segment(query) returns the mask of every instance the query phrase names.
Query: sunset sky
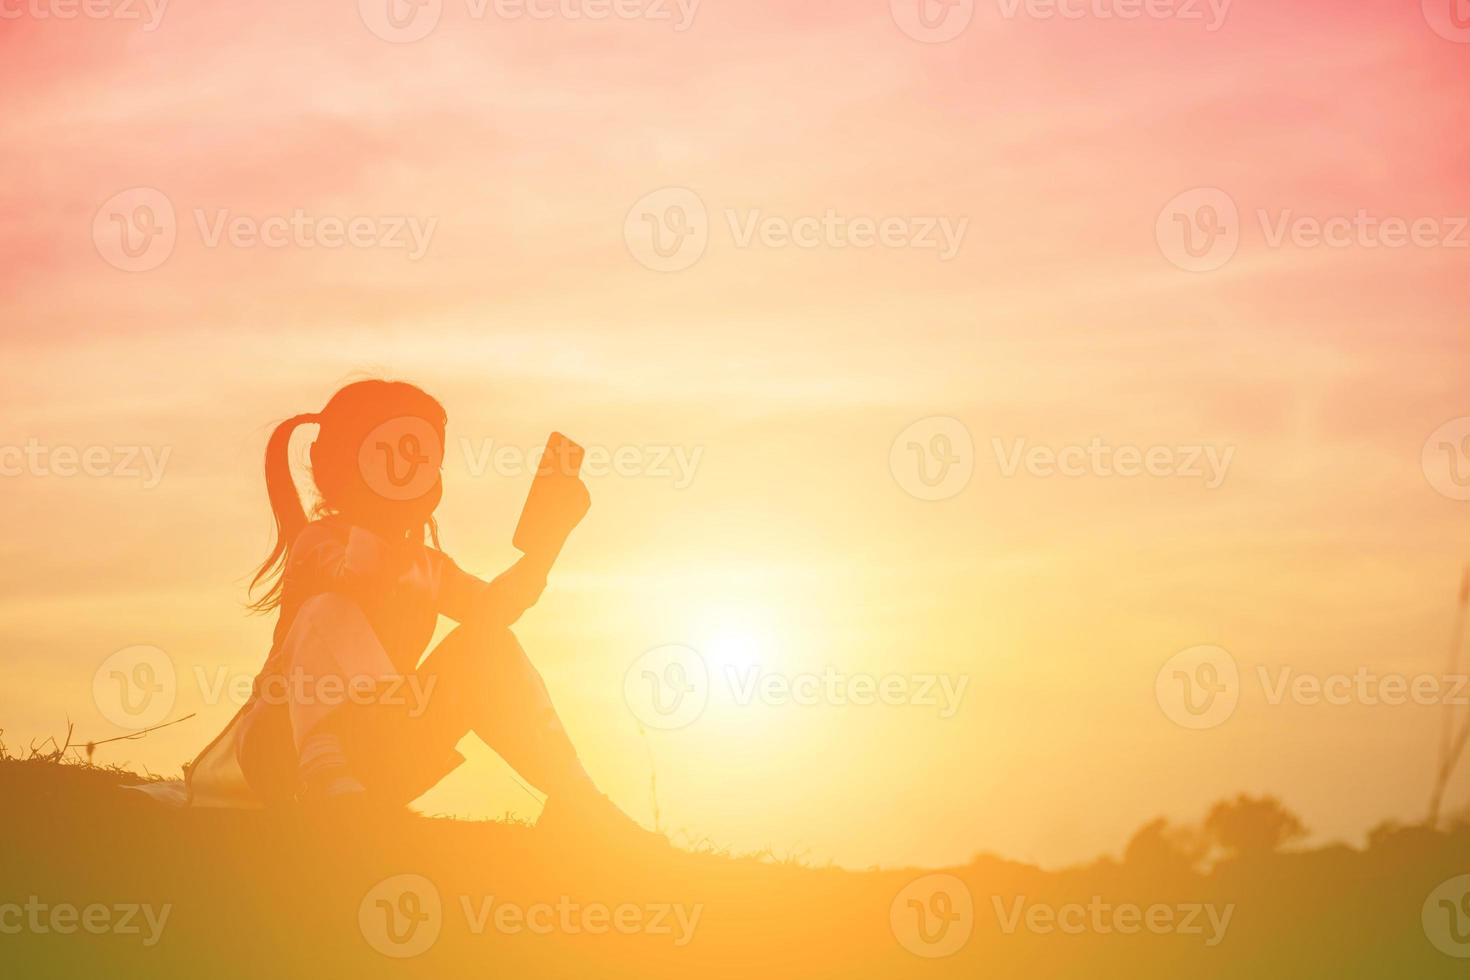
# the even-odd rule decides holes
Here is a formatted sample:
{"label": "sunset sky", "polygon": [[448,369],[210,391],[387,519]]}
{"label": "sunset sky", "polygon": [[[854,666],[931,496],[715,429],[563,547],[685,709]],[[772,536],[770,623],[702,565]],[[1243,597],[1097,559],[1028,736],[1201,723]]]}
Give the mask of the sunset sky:
{"label": "sunset sky", "polygon": [[[887,2],[625,1],[640,17],[517,16],[447,0],[421,40],[386,39],[381,3],[167,5],[156,20],[37,17],[56,0],[0,5],[0,324],[0,465],[0,538],[0,730],[12,750],[75,725],[78,741],[126,733],[94,701],[93,675],[114,650],[157,646],[175,665],[179,726],[98,750],[98,759],[175,775],[235,709],[197,679],[252,676],[269,649],[270,619],[245,615],[246,582],[271,543],[261,458],[270,427],[364,375],[413,380],[449,411],[442,541],[461,566],[490,577],[516,558],[509,538],[530,479],[525,466],[487,464],[494,447],[535,447],[554,429],[627,464],[588,476],[594,507],[563,555],[546,597],[517,627],[594,774],[617,803],[652,824],[651,775],[663,825],[696,840],[859,867],[962,862],[980,850],[1054,866],[1115,852],[1151,817],[1198,818],[1213,800],[1242,791],[1279,795],[1322,840],[1355,841],[1380,820],[1423,818],[1442,714],[1435,704],[1270,702],[1281,676],[1442,674],[1462,567],[1470,558],[1470,507],[1454,478],[1470,475],[1470,413],[1469,46],[1442,4],[1235,1],[1212,31],[1210,4],[1177,1],[1202,17],[1105,17],[1119,2],[1071,3],[1079,17],[1038,17],[1042,4],[980,0],[955,38],[924,38]],[[953,714],[925,704],[741,703],[725,680],[750,669],[786,678],[825,672],[965,684]],[[644,653],[673,643],[698,650],[714,676],[705,712],[680,729],[642,731],[624,681]],[[1195,731],[1172,721],[1155,693],[1160,670],[1180,650],[1223,647],[1239,666],[1238,707],[1224,723]],[[1014,449],[1086,447],[1094,442],[1227,460],[1219,478],[1011,470]],[[533,816],[539,808],[489,750],[466,741],[467,764],[418,804],[429,813]],[[1191,256],[1169,238],[1174,200],[1234,206],[1237,250]],[[926,447],[941,417],[970,479],[937,501],[904,463],[911,424]],[[115,217],[163,199],[174,214],[168,253],[121,253]],[[638,236],[649,207],[666,234],[688,217],[705,250],[665,259]],[[277,248],[249,236],[270,225],[367,221],[357,245],[291,231]],[[34,462],[60,447],[98,450],[96,476]],[[1341,244],[1313,244],[1310,221],[1357,222]],[[888,221],[906,243],[855,247],[851,238]],[[1390,248],[1384,218],[1420,228],[1422,241]],[[785,245],[779,229],[804,217],[814,246]],[[1470,771],[1449,802],[1470,805]]]}

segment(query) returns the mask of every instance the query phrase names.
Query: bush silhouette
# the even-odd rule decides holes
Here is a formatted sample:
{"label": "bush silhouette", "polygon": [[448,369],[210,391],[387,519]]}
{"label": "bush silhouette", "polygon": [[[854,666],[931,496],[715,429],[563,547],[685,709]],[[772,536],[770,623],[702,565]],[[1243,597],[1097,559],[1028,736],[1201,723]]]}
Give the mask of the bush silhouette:
{"label": "bush silhouette", "polygon": [[1271,855],[1287,844],[1306,836],[1307,829],[1297,816],[1272,797],[1253,798],[1242,794],[1233,801],[1222,801],[1212,808],[1204,821],[1204,832],[1225,856],[1231,858],[1253,859]]}

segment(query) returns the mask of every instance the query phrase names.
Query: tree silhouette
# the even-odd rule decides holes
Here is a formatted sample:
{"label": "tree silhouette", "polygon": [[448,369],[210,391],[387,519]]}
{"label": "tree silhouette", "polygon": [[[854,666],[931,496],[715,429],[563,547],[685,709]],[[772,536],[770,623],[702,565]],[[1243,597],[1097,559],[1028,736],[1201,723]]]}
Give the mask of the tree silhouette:
{"label": "tree silhouette", "polygon": [[1233,801],[1222,801],[1212,808],[1204,822],[1204,833],[1229,857],[1256,858],[1274,853],[1287,843],[1305,837],[1307,829],[1296,815],[1283,807],[1279,801],[1271,797],[1252,798],[1242,794]]}
{"label": "tree silhouette", "polygon": [[1148,872],[1177,875],[1191,872],[1204,856],[1204,847],[1195,829],[1171,826],[1165,818],[1158,818],[1139,829],[1129,841],[1124,851],[1124,862],[1131,867]]}

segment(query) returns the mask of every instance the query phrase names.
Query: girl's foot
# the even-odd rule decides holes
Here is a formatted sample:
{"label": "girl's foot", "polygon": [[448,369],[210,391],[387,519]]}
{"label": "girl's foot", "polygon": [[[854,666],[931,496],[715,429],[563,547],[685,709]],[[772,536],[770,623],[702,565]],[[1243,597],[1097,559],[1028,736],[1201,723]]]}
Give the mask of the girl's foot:
{"label": "girl's foot", "polygon": [[537,829],[575,842],[623,848],[667,848],[671,846],[663,834],[645,829],[614,804],[605,794],[596,792],[575,797],[550,797],[536,825]]}
{"label": "girl's foot", "polygon": [[309,803],[355,798],[360,800],[366,798],[366,788],[351,772],[339,737],[333,732],[318,732],[305,739],[299,754],[299,775],[305,790],[304,797]]}

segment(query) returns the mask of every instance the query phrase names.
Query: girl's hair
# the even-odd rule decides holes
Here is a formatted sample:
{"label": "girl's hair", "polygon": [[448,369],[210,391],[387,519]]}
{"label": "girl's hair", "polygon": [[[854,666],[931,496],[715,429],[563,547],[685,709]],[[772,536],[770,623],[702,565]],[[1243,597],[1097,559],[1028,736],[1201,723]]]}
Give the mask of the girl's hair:
{"label": "girl's hair", "polygon": [[[334,395],[320,413],[299,413],[276,426],[265,450],[266,487],[276,527],[274,545],[250,583],[252,595],[264,583],[269,587],[248,606],[256,612],[269,612],[280,605],[290,547],[309,520],[291,473],[289,449],[293,432],[302,424],[318,424],[320,430],[311,452],[311,473],[318,495],[313,517],[355,511],[363,507],[385,505],[366,487],[358,469],[359,453],[364,439],[379,426],[400,418],[421,419],[436,427],[441,436],[447,419],[443,406],[425,392],[409,383],[368,379],[345,386]],[[438,537],[431,507],[422,517],[423,533],[438,547]]]}

